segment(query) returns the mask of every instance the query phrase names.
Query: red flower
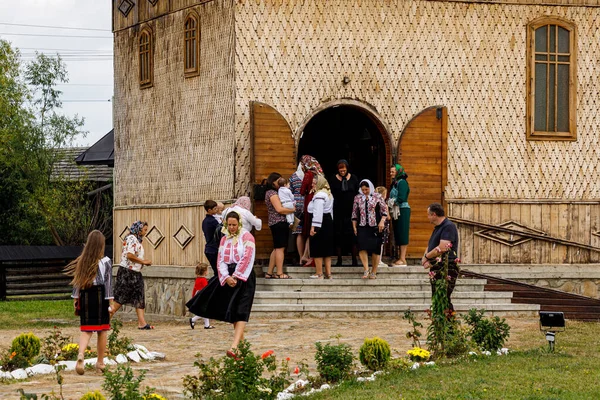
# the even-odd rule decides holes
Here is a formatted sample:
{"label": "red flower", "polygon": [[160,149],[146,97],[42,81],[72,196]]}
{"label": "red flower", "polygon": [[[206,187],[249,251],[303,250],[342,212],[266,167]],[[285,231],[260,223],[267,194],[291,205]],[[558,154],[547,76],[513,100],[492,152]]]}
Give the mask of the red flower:
{"label": "red flower", "polygon": [[461,263],[461,259],[460,258],[456,258],[455,261],[457,263]]}
{"label": "red flower", "polygon": [[290,357],[287,357],[286,360],[287,361],[289,362],[290,361]]}
{"label": "red flower", "polygon": [[299,367],[297,367],[295,368],[293,373],[295,374],[299,374],[300,370],[299,371]]}
{"label": "red flower", "polygon": [[447,248],[450,248],[448,249],[452,248],[452,244],[450,241],[447,245]]}
{"label": "red flower", "polygon": [[266,352],[262,354],[261,358],[264,359],[272,355],[274,352],[273,350],[270,350],[266,351]]}

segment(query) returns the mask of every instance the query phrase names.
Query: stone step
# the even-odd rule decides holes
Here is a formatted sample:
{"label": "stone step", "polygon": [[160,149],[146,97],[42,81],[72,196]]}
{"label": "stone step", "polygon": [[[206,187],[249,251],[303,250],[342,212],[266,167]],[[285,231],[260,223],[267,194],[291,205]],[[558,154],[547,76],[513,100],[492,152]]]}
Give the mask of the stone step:
{"label": "stone step", "polygon": [[[419,266],[395,267],[391,267],[387,266],[380,266],[377,271],[378,277],[382,277],[397,278],[401,279],[406,278],[427,278],[428,271],[426,271],[423,267]],[[332,267],[332,275],[337,278],[350,278],[361,277],[364,271],[363,267],[351,266],[345,266],[343,267]],[[307,278],[311,275],[315,274],[315,267],[284,267],[284,272],[289,275],[295,278]],[[267,273],[267,267],[263,267],[263,273]]]}
{"label": "stone step", "polygon": [[[255,295],[254,304],[346,304],[350,303],[355,304],[430,304],[431,300],[431,291],[423,292],[259,292],[257,291]],[[508,292],[464,292],[458,291],[454,293],[452,298],[453,304],[493,304],[504,303],[509,304],[511,301],[512,293]]]}
{"label": "stone step", "polygon": [[[432,290],[428,279],[388,279],[384,278],[372,279],[317,279],[271,279],[257,278],[257,291],[281,291],[286,292],[297,291],[323,291],[330,292],[365,291],[380,291],[390,292],[394,291],[417,292],[424,292]],[[484,279],[459,279],[456,284],[455,291],[466,291],[473,292],[478,291],[482,292],[487,281]]]}
{"label": "stone step", "polygon": [[496,264],[492,265],[472,264],[467,264],[460,266],[464,269],[477,273],[500,277],[506,279],[520,280],[543,279],[600,279],[600,269],[597,264],[567,264],[545,265],[511,264]]}

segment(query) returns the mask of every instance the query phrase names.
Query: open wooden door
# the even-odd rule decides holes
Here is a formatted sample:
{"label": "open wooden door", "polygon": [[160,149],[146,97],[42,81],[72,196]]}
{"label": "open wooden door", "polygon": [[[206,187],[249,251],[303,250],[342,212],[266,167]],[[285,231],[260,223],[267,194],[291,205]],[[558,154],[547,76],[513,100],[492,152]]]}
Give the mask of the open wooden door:
{"label": "open wooden door", "polygon": [[[251,109],[252,169],[251,176],[253,184],[259,184],[273,172],[277,172],[288,179],[296,170],[296,150],[291,128],[283,116],[276,110],[267,104],[256,102],[251,102]],[[263,221],[263,229],[255,234],[257,259],[268,258],[273,248],[272,236],[268,224],[267,208],[264,199],[254,199],[254,214]]]}
{"label": "open wooden door", "polygon": [[408,253],[408,258],[421,258],[427,246],[433,227],[428,221],[426,211],[430,203],[438,202],[445,206],[444,199],[444,189],[447,183],[447,108],[435,106],[425,109],[414,117],[407,125],[402,133],[398,146],[398,161],[407,171],[410,190],[409,203],[411,207],[410,238]]}

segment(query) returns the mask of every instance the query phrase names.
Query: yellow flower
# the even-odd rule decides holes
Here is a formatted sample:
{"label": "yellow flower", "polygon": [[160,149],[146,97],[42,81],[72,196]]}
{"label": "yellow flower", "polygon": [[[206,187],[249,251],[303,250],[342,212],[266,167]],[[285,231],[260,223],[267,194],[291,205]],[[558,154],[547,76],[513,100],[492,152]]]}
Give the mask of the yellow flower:
{"label": "yellow flower", "polygon": [[61,349],[63,353],[75,352],[79,350],[79,345],[74,343],[70,343],[62,347],[62,349]]}
{"label": "yellow flower", "polygon": [[154,393],[151,394],[147,396],[144,396],[144,400],[167,400],[166,398],[158,394]]}

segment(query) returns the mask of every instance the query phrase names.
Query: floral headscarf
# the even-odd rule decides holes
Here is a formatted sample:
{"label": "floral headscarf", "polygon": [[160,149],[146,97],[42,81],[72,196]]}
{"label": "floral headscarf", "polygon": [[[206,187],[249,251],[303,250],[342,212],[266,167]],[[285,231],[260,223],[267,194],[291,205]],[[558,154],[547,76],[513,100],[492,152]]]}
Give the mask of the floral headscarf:
{"label": "floral headscarf", "polygon": [[315,176],[316,182],[315,194],[316,193],[323,191],[322,192],[326,193],[329,198],[331,198],[331,190],[328,182],[324,175],[319,175]]}
{"label": "floral headscarf", "polygon": [[131,225],[129,229],[131,234],[135,236],[141,244],[143,238],[140,234],[143,228],[143,227],[147,225],[147,222],[138,220]]}
{"label": "floral headscarf", "polygon": [[374,186],[372,182],[371,181],[367,179],[362,179],[359,185],[359,189],[358,193],[364,198],[367,197],[362,191],[363,182],[365,182],[367,183],[370,190],[369,195],[367,196],[372,197],[375,192]]}
{"label": "floral headscarf", "polygon": [[394,180],[398,181],[398,180],[402,179],[406,179],[408,177],[406,173],[404,168],[399,164],[395,164],[394,166],[396,170],[396,174],[394,178]]}
{"label": "floral headscarf", "polygon": [[[233,245],[237,244],[238,240],[238,239],[241,235],[243,229],[241,219],[242,221],[241,215],[236,211],[229,211],[227,215],[224,215],[223,227],[221,231],[227,239],[233,239]],[[237,232],[233,234],[228,230],[227,217],[230,213],[234,213],[237,214],[238,218],[238,222],[239,224]]]}
{"label": "floral headscarf", "polygon": [[245,209],[249,211],[251,211],[251,201],[249,197],[247,196],[243,196],[239,198],[236,201],[232,206],[233,207],[238,206]]}
{"label": "floral headscarf", "polygon": [[309,155],[304,155],[301,159],[301,163],[304,168],[305,171],[312,171],[318,174],[323,174],[323,171],[319,162],[313,157]]}

